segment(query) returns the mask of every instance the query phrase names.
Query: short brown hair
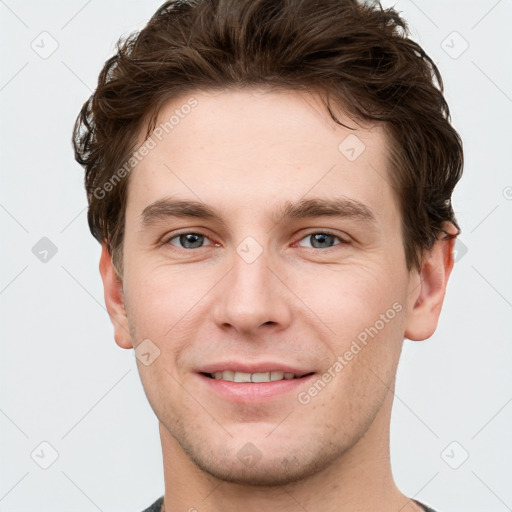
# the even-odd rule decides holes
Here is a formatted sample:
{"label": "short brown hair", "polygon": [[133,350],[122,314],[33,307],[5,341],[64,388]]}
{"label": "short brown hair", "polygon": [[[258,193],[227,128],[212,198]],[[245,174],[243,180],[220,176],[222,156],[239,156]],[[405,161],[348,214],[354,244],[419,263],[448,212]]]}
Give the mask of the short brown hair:
{"label": "short brown hair", "polygon": [[122,268],[122,250],[128,177],[112,183],[113,174],[130,159],[141,131],[146,127],[148,136],[154,128],[159,110],[168,99],[196,90],[227,89],[253,86],[294,90],[314,89],[319,92],[332,119],[339,124],[329,101],[330,96],[354,120],[385,123],[391,144],[389,179],[397,198],[402,217],[402,236],[408,269],[419,268],[424,250],[430,248],[448,221],[460,232],[451,203],[451,195],[462,174],[463,160],[462,142],[451,124],[440,73],[431,59],[418,44],[409,39],[407,24],[394,9],[383,9],[380,4],[360,3],[354,0],[172,0],[162,5],[142,30],[118,41],[116,54],[106,62],[100,74],[96,91],[83,106],[74,126],[73,141],[76,160],[85,167],[85,185],[89,204],[88,219],[90,229],[96,240],[106,242],[118,269]]}

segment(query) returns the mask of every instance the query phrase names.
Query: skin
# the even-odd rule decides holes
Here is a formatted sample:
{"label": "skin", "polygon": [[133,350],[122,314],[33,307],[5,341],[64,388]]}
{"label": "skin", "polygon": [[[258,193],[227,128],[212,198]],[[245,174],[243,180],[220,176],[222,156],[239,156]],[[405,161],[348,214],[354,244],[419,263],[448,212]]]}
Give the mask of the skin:
{"label": "skin", "polygon": [[[425,256],[421,269],[407,271],[400,226],[401,217],[388,179],[386,131],[382,125],[360,126],[345,118],[355,131],[335,124],[312,92],[273,92],[257,89],[215,92],[199,91],[171,100],[160,112],[159,122],[167,119],[193,95],[199,103],[131,172],[127,200],[122,279],[116,275],[107,246],[103,244],[100,266],[106,305],[113,323],[116,344],[130,350],[148,338],[161,352],[148,367],[137,361],[144,390],[159,421],[164,463],[165,511],[217,512],[277,510],[284,511],[418,511],[420,507],[396,488],[390,468],[389,429],[395,377],[404,338],[423,341],[435,332],[453,262],[452,252],[454,240],[438,241]],[[215,395],[195,372],[199,366],[229,358],[242,361],[278,361],[324,374],[362,331],[373,324],[396,303],[403,307],[307,404],[299,403],[296,392],[279,395],[262,403],[234,403]],[[376,214],[375,226],[354,218],[320,217],[300,219],[276,219],[274,213],[283,202],[312,198],[347,197],[365,204]],[[219,214],[221,221],[198,218],[165,218],[145,227],[140,214],[153,202],[166,198],[203,202]],[[352,132],[365,144],[365,151],[354,161],[349,161],[337,147]],[[248,263],[237,252],[237,246],[250,235],[263,249],[256,261]],[[203,247],[185,248],[176,233],[204,234]],[[249,466],[237,454],[249,441],[260,458]],[[327,231],[335,236],[316,247],[310,235]]]}

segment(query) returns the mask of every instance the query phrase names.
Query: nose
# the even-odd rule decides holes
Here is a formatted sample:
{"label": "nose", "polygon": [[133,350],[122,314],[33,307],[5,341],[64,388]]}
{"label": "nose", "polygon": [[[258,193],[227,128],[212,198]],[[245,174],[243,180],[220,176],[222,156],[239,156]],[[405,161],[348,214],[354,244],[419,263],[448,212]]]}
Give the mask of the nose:
{"label": "nose", "polygon": [[262,328],[276,330],[284,329],[290,325],[292,314],[291,307],[292,303],[290,293],[283,282],[282,277],[272,268],[272,263],[267,256],[266,251],[261,254],[254,262],[247,262],[237,254],[233,255],[233,267],[226,277],[222,281],[222,286],[216,290],[214,313],[214,319],[217,325],[224,330],[231,328],[240,334],[247,335],[255,334]]}

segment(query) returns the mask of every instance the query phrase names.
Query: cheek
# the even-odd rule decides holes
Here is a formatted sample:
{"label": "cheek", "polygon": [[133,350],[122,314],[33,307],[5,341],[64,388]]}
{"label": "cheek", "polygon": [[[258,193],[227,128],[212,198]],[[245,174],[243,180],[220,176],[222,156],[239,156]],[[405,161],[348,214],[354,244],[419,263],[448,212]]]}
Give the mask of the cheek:
{"label": "cheek", "polygon": [[[363,264],[342,266],[330,268],[320,266],[311,272],[301,272],[300,278],[296,278],[296,295],[301,298],[311,312],[311,317],[317,315],[319,325],[327,326],[333,331],[327,331],[338,340],[346,342],[359,332],[372,325],[396,303],[400,304],[404,297],[402,279],[392,268],[386,267],[379,262]],[[388,316],[396,317],[396,310],[402,308],[395,306]]]}
{"label": "cheek", "polygon": [[130,285],[127,290],[127,302],[130,306],[128,314],[135,324],[140,335],[150,336],[150,334],[160,339],[171,335],[174,330],[179,328],[178,323],[185,319],[188,324],[192,317],[191,313],[212,286],[213,278],[211,270],[200,273],[192,273],[187,269],[180,268],[169,265],[160,265],[149,267],[147,262],[134,262],[134,270],[130,276]]}

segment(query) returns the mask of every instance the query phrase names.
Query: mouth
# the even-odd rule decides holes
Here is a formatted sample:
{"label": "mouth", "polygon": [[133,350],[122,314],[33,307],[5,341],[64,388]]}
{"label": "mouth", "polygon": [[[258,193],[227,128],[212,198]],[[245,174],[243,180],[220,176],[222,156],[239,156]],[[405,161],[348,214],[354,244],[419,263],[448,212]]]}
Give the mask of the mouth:
{"label": "mouth", "polygon": [[[311,384],[311,380],[317,372],[307,372],[294,368],[271,369],[270,364],[257,368],[243,368],[247,371],[241,371],[233,364],[230,369],[222,369],[222,365],[217,365],[213,368],[207,368],[208,371],[201,371],[197,373],[202,383],[210,393],[226,402],[234,404],[240,404],[248,406],[281,400],[294,400],[293,394],[298,394],[301,389]],[[246,370],[253,370],[252,372]]]}
{"label": "mouth", "polygon": [[243,383],[266,383],[287,380],[292,380],[301,379],[311,375],[315,372],[311,372],[303,374],[296,374],[292,372],[285,372],[277,370],[264,372],[250,373],[240,371],[225,370],[221,371],[217,371],[213,373],[201,372],[204,376],[214,380],[222,380],[230,382]]}

